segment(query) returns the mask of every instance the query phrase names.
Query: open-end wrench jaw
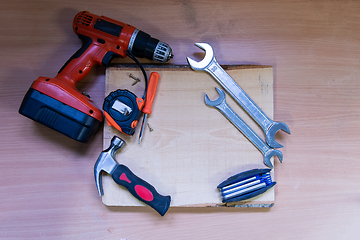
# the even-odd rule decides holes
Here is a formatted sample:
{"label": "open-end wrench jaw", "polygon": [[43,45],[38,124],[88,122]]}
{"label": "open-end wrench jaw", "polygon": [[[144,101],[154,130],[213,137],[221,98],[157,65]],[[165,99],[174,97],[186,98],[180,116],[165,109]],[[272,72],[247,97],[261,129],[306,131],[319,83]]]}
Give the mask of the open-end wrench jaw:
{"label": "open-end wrench jaw", "polygon": [[124,141],[116,136],[114,136],[111,141],[110,147],[101,152],[94,166],[94,170],[95,182],[100,196],[104,195],[103,190],[102,184],[101,171],[104,171],[110,174],[112,173],[114,169],[118,166],[118,164],[114,159],[115,154],[117,150],[121,148],[125,143]]}
{"label": "open-end wrench jaw", "polygon": [[187,58],[188,63],[193,70],[206,70],[206,67],[212,62],[214,58],[214,54],[213,49],[210,44],[206,43],[195,43],[195,45],[205,51],[205,55],[204,59],[199,62],[196,61],[188,57]]}
{"label": "open-end wrench jaw", "polygon": [[217,92],[218,92],[219,96],[216,100],[210,100],[210,99],[206,93],[205,96],[205,101],[206,105],[208,105],[210,107],[216,107],[220,105],[225,99],[225,95],[224,91],[220,90],[222,89],[216,88]]}
{"label": "open-end wrench jaw", "polygon": [[280,122],[275,122],[267,129],[266,136],[266,141],[269,146],[273,148],[281,148],[284,146],[279,143],[275,141],[275,136],[278,131],[281,130],[289,134],[290,134],[290,130],[286,123]]}
{"label": "open-end wrench jaw", "polygon": [[283,159],[283,155],[281,151],[273,149],[264,154],[264,163],[267,167],[272,168],[273,168],[273,164],[271,162],[271,158],[275,156],[277,156],[282,164]]}

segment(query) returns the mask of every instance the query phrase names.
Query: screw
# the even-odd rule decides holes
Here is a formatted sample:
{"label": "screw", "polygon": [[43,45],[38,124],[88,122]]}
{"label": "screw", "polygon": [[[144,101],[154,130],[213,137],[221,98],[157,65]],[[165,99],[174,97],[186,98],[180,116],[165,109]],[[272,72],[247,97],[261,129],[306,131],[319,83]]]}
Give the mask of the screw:
{"label": "screw", "polygon": [[153,127],[152,129],[149,123],[147,124],[149,128],[150,133],[151,132],[153,131]]}
{"label": "screw", "polygon": [[85,97],[90,98],[90,95],[85,92],[82,92],[82,95],[87,96]]}
{"label": "screw", "polygon": [[140,80],[140,79],[136,77],[131,74],[128,76],[132,78],[136,81],[131,85],[133,86],[142,80]]}

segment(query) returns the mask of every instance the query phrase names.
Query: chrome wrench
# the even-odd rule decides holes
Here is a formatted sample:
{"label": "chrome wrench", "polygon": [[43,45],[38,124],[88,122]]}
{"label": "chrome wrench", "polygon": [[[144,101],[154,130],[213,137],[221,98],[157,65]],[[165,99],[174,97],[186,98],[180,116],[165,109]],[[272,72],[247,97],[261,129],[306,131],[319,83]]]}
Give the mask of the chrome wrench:
{"label": "chrome wrench", "polygon": [[233,79],[228,75],[224,69],[220,66],[215,58],[213,50],[210,44],[206,43],[196,43],[194,44],[205,51],[205,56],[203,60],[199,62],[197,62],[188,57],[187,56],[187,60],[190,66],[194,70],[202,70],[207,72],[211,74],[232,97],[241,105],[243,109],[247,111],[250,116],[259,124],[265,133],[266,141],[269,146],[273,148],[279,148],[283,147],[281,144],[275,141],[275,135],[278,130],[282,130],[289,134],[290,134],[290,130],[286,124],[282,122],[276,122],[272,120],[268,117]]}
{"label": "chrome wrench", "polygon": [[216,89],[219,94],[219,98],[215,100],[211,101],[206,93],[205,96],[205,102],[208,106],[216,108],[240,131],[244,134],[255,147],[263,154],[264,158],[264,164],[270,168],[274,168],[270,160],[273,156],[277,156],[282,163],[283,157],[282,152],[269,147],[246,123],[240,118],[226,102],[225,98],[225,94],[223,90],[216,88]]}

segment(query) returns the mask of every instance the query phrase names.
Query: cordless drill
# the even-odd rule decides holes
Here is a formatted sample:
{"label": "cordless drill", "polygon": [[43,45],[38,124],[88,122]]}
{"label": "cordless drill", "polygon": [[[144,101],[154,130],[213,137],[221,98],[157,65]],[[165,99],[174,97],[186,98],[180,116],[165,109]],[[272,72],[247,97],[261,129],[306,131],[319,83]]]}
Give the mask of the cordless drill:
{"label": "cordless drill", "polygon": [[75,17],[73,23],[73,29],[82,42],[82,46],[64,65],[59,71],[55,78],[40,77],[35,80],[26,94],[19,109],[19,113],[70,137],[81,142],[88,142],[101,125],[103,118],[103,114],[101,110],[94,106],[88,95],[84,94],[77,89],[76,84],[86,76],[95,64],[108,66],[114,57],[125,57],[127,56],[145,58],[161,62],[166,62],[173,56],[172,51],[169,45],[154,38],[130,25],[102,16],[98,16],[85,11],[81,11]]}

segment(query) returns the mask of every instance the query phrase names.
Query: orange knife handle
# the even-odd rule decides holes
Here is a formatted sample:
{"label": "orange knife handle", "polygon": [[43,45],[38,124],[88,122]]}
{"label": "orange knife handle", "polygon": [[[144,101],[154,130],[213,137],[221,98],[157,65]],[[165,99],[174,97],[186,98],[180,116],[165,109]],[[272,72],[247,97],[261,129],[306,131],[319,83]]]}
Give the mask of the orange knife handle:
{"label": "orange knife handle", "polygon": [[143,109],[142,110],[143,113],[147,114],[151,114],[152,110],[152,106],[155,96],[157,88],[159,77],[159,73],[155,72],[152,72],[150,75],[149,84],[145,101],[145,105]]}

